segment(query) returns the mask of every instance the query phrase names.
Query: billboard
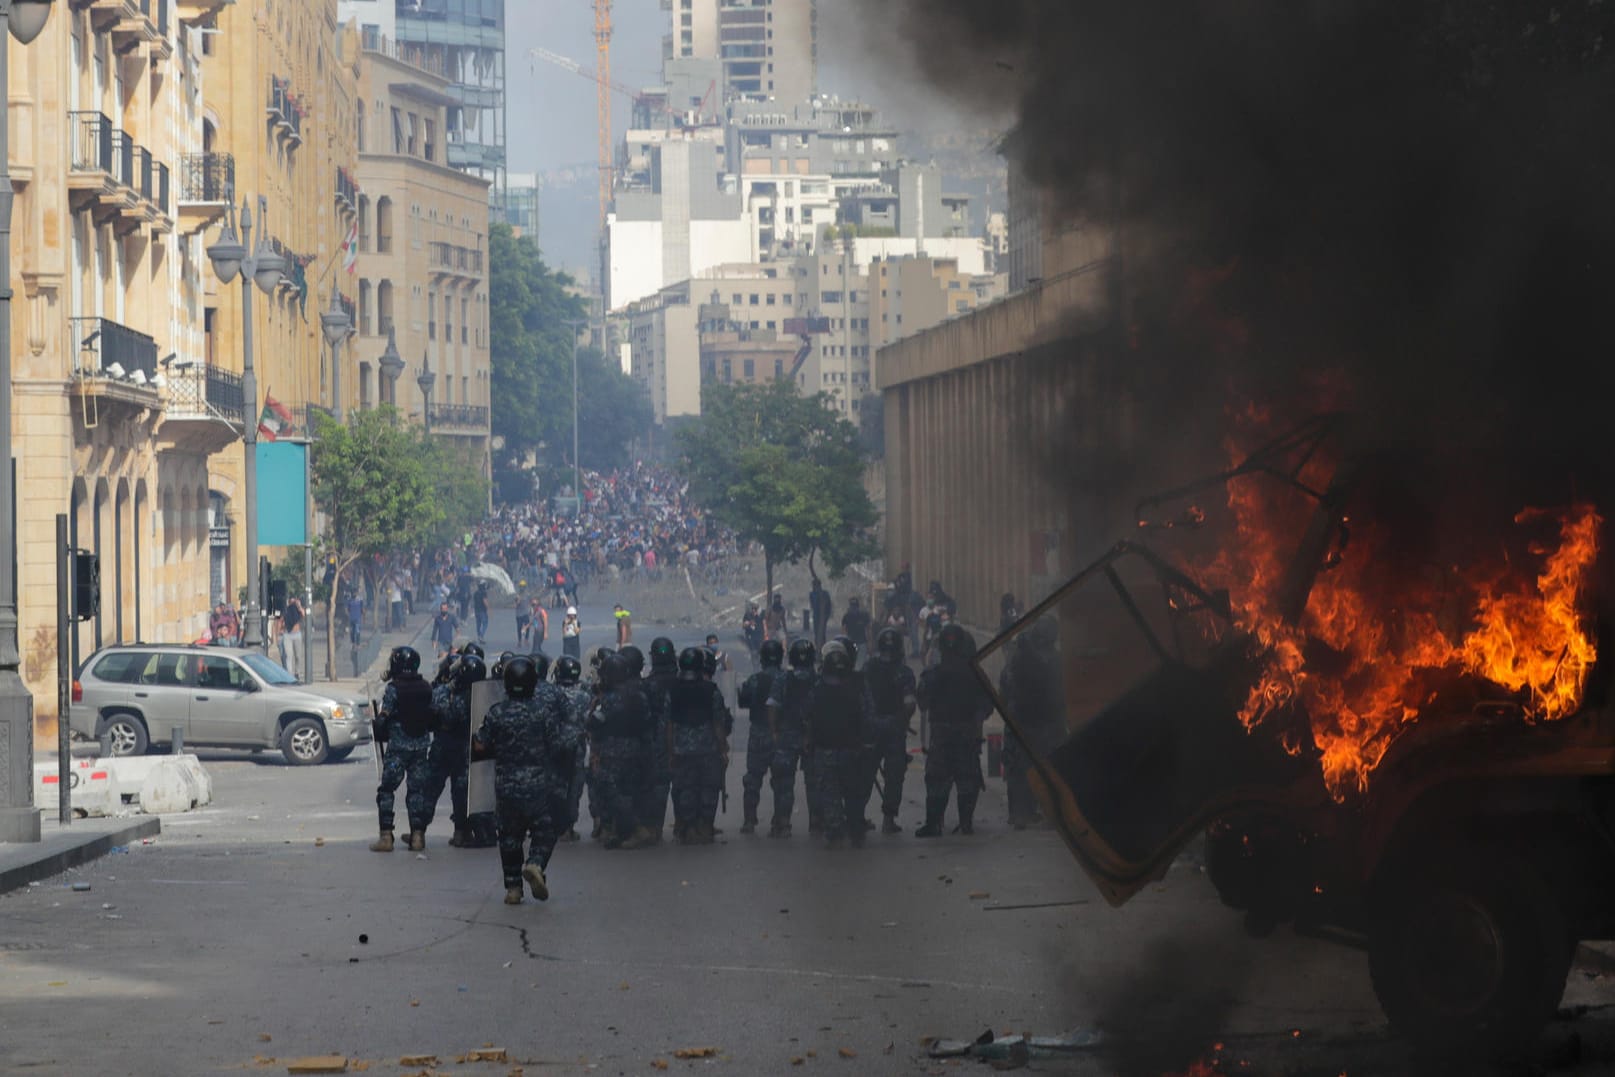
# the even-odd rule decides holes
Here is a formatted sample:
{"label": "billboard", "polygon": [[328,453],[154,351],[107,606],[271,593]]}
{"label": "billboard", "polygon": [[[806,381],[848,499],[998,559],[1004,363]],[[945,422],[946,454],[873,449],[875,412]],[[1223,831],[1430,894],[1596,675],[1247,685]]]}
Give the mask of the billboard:
{"label": "billboard", "polygon": [[258,545],[263,546],[299,546],[308,543],[308,483],[307,452],[309,447],[306,443],[278,440],[256,442]]}

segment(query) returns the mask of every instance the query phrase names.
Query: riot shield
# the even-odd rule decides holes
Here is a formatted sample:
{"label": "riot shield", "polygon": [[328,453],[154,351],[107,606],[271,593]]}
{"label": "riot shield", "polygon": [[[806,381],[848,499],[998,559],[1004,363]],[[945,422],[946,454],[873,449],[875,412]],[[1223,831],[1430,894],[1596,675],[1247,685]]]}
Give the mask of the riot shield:
{"label": "riot shield", "polygon": [[[496,811],[494,777],[494,762],[490,760],[472,761],[468,769],[468,813],[473,814]],[[506,699],[503,683],[495,680],[483,680],[472,685],[470,708],[470,730],[473,737],[479,732],[491,706]]]}

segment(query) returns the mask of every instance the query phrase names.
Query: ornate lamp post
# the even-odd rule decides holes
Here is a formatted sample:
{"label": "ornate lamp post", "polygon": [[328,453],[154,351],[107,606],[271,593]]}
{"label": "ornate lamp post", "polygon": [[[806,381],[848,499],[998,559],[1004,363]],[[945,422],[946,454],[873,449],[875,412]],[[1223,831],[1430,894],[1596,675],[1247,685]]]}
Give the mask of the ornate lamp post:
{"label": "ornate lamp post", "polygon": [[422,372],[416,379],[423,396],[423,421],[426,435],[430,435],[431,429],[431,398],[437,375],[432,372],[429,363],[429,354],[423,354],[423,361]]}
{"label": "ornate lamp post", "polygon": [[257,247],[252,246],[253,217],[245,199],[239,211],[240,235],[236,230],[236,212],[233,206],[218,240],[206,250],[219,280],[227,285],[239,276],[243,285],[243,395],[249,409],[244,425],[244,483],[248,593],[243,629],[243,647],[262,648],[266,632],[259,597],[260,585],[257,522],[257,477],[256,456],[258,405],[254,359],[253,284],[267,295],[274,293],[286,271],[286,259],[274,251],[266,241],[267,201],[259,196],[260,235]]}
{"label": "ornate lamp post", "polygon": [[334,280],[330,309],[321,314],[321,325],[325,340],[331,346],[332,360],[332,405],[337,421],[342,422],[345,416],[342,404],[341,387],[341,345],[346,339],[352,327],[352,320],[341,304],[340,290]]}
{"label": "ornate lamp post", "polygon": [[396,383],[405,368],[405,364],[397,349],[395,328],[389,325],[388,334],[388,341],[384,351],[377,361],[382,378],[388,382],[389,386],[387,397],[390,402],[396,405]]}
{"label": "ornate lamp post", "polygon": [[[11,328],[10,324],[11,274],[10,227],[13,193],[7,161],[9,144],[8,108],[0,108],[0,399],[0,511],[7,513],[7,522],[0,530],[0,641],[0,760],[0,843],[41,840],[40,811],[33,806],[33,699],[21,678],[15,569],[17,542],[17,527],[13,504]],[[0,0],[0,18],[20,44],[27,45],[41,33],[50,14],[50,0]],[[8,45],[0,34],[0,94],[8,93]],[[57,720],[66,722],[66,713]]]}

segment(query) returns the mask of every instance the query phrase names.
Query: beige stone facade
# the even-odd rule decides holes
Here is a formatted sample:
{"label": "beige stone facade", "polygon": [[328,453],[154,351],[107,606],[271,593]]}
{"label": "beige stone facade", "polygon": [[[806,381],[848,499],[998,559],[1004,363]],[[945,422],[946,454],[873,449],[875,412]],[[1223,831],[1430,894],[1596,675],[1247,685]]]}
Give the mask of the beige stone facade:
{"label": "beige stone facade", "polygon": [[198,22],[211,17],[217,3],[154,4],[149,11],[99,1],[56,5],[43,34],[26,49],[10,42],[9,160],[14,182],[12,283],[13,451],[16,462],[20,648],[41,734],[47,735],[56,718],[56,516],[68,516],[70,545],[99,553],[103,569],[101,615],[74,631],[68,660],[75,663],[97,646],[114,640],[190,638],[206,623],[209,457],[236,439],[236,430],[205,408],[202,253],[196,213],[185,211],[183,162],[202,149],[203,67]]}
{"label": "beige stone facade", "polygon": [[[487,476],[489,452],[490,369],[487,268],[489,181],[448,166],[446,140],[454,86],[423,53],[402,52],[383,38],[371,36],[361,50],[358,178],[361,186],[357,283],[356,403],[362,408],[390,402],[417,422],[429,418],[432,434],[454,439]],[[393,382],[379,363],[391,333],[404,366]],[[428,368],[432,377],[429,408],[419,378]]]}
{"label": "beige stone facade", "polygon": [[[230,162],[236,203],[248,200],[254,216],[254,236],[265,235],[288,260],[288,275],[272,297],[254,293],[254,354],[259,400],[245,402],[249,421],[255,421],[267,395],[291,409],[299,429],[307,426],[310,406],[335,411],[330,350],[322,335],[319,313],[328,308],[334,281],[352,308],[357,286],[343,268],[343,245],[357,219],[359,190],[355,187],[358,60],[357,34],[337,23],[337,0],[240,0],[217,15],[217,33],[206,38],[203,140],[217,162]],[[212,593],[238,600],[246,581],[244,511],[239,499],[245,458],[240,445],[212,458],[209,489],[214,536],[230,550],[214,575]],[[242,284],[223,285],[205,264],[207,360],[219,370],[239,374],[243,361]],[[351,346],[341,347],[341,392],[349,406],[354,398]],[[207,229],[207,242],[217,241],[218,227]],[[261,553],[274,559],[281,551],[262,547]]]}

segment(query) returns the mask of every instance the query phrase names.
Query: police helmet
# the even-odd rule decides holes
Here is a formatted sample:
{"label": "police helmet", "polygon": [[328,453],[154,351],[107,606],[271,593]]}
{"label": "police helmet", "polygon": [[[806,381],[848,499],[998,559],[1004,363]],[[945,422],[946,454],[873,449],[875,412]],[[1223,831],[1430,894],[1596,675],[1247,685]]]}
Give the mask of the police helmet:
{"label": "police helmet", "polygon": [[629,660],[617,652],[607,653],[601,663],[599,673],[601,683],[606,687],[610,687],[627,682],[632,678]]}
{"label": "police helmet", "polygon": [[526,656],[517,655],[504,664],[503,682],[507,697],[514,699],[531,699],[539,680],[536,669]]}
{"label": "police helmet", "polygon": [[816,651],[813,643],[806,639],[799,639],[792,642],[788,650],[788,660],[793,669],[811,669],[815,661]]}
{"label": "police helmet", "polygon": [[581,663],[575,658],[569,655],[564,655],[555,662],[554,669],[555,684],[565,687],[575,687],[580,683],[582,672]]}
{"label": "police helmet", "polygon": [[628,661],[632,676],[637,677],[642,674],[645,666],[645,655],[638,647],[630,644],[621,648],[618,653]]}
{"label": "police helmet", "polygon": [[504,666],[516,654],[508,650],[502,652],[489,671],[489,676],[495,678],[501,678]]}
{"label": "police helmet", "polygon": [[939,653],[945,658],[951,658],[959,660],[967,659],[975,653],[976,647],[974,639],[968,631],[956,623],[950,623],[943,627],[937,638]]}
{"label": "police helmet", "polygon": [[420,654],[411,646],[398,646],[393,649],[389,657],[388,678],[399,676],[404,673],[418,673],[421,662]]}
{"label": "police helmet", "polygon": [[692,646],[684,649],[678,656],[677,663],[679,672],[699,674],[704,670],[706,649]]}
{"label": "police helmet", "polygon": [[615,653],[613,649],[609,647],[602,646],[593,653],[590,660],[592,668],[599,670],[602,666],[606,658]]}
{"label": "police helmet", "polygon": [[454,683],[457,687],[466,688],[475,683],[484,679],[486,675],[486,668],[483,659],[474,655],[463,655],[455,665],[453,675]]}
{"label": "police helmet", "polygon": [[838,641],[832,641],[825,646],[822,655],[822,672],[826,674],[845,674],[852,670],[853,666],[852,656],[845,647],[839,645]]}
{"label": "police helmet", "polygon": [[905,658],[906,644],[902,634],[896,627],[885,627],[878,633],[875,641],[874,650],[876,656],[887,662],[900,662]]}
{"label": "police helmet", "polygon": [[708,646],[700,649],[702,653],[702,671],[703,675],[710,678],[716,675],[718,664],[717,648]]}
{"label": "police helmet", "polygon": [[544,681],[547,676],[551,662],[550,658],[542,652],[534,652],[526,657],[533,663],[539,680]]}
{"label": "police helmet", "polygon": [[651,643],[649,653],[651,670],[670,670],[676,668],[677,662],[677,651],[672,640],[666,637],[657,637]]}
{"label": "police helmet", "polygon": [[855,666],[858,653],[857,644],[848,636],[843,635],[835,637],[835,641],[843,646]]}
{"label": "police helmet", "polygon": [[454,667],[459,660],[460,656],[451,652],[443,657],[439,662],[434,680],[435,684],[447,684],[453,679]]}
{"label": "police helmet", "polygon": [[784,648],[778,640],[767,640],[762,643],[759,649],[759,655],[762,666],[766,668],[778,668],[783,665],[784,657]]}
{"label": "police helmet", "polygon": [[486,659],[486,653],[483,647],[479,644],[475,642],[468,642],[461,647],[461,655],[473,655],[480,659]]}

